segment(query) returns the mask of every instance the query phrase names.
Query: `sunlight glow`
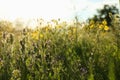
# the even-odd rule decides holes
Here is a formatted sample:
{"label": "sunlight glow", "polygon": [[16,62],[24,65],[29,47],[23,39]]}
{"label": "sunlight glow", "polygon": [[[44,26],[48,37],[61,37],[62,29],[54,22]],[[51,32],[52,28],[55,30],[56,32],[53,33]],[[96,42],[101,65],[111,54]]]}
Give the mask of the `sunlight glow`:
{"label": "sunlight glow", "polygon": [[77,13],[81,14],[77,16],[79,16],[84,20],[90,16],[90,15],[95,13],[97,8],[99,8],[103,4],[107,3],[112,4],[110,3],[115,3],[118,1],[116,0],[98,0],[100,1],[96,0],[0,0],[0,19],[5,19],[14,21],[17,18],[21,18],[25,20],[27,20],[35,18],[42,18],[46,20],[56,19],[60,18],[66,20],[72,19],[76,14]]}
{"label": "sunlight glow", "polygon": [[13,20],[16,18],[21,18],[21,17],[25,19],[32,18],[36,18],[40,17],[45,19],[60,18],[67,18],[67,17],[72,15],[72,12],[68,9],[71,5],[69,1],[70,0],[2,0],[2,1],[0,0],[0,18],[7,18]]}

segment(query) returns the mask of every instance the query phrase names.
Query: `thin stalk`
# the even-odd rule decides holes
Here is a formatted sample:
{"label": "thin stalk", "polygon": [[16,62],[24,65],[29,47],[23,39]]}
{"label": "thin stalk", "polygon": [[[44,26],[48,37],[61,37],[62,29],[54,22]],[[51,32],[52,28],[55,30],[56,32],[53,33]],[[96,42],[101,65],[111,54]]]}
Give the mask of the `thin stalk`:
{"label": "thin stalk", "polygon": [[78,34],[77,36],[78,30],[77,32],[78,28],[78,20],[77,16],[75,17],[76,23],[75,27],[76,25],[76,45],[78,40]]}
{"label": "thin stalk", "polygon": [[119,15],[120,13],[120,0],[119,1]]}

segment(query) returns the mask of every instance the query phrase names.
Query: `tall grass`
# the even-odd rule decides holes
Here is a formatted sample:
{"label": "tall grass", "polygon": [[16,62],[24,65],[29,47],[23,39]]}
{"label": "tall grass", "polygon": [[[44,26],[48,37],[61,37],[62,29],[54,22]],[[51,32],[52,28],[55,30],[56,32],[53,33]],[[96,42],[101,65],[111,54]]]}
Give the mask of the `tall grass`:
{"label": "tall grass", "polygon": [[40,24],[36,29],[32,30],[26,28],[21,31],[17,32],[15,31],[11,32],[7,31],[1,31],[0,40],[0,80],[119,80],[120,78],[120,49],[118,45],[118,39],[120,39],[116,34],[120,32],[113,32],[112,28],[108,27],[104,20],[102,23],[96,22],[98,23],[96,23],[92,21],[88,24],[85,24],[83,28],[81,28],[81,25],[76,24],[70,25],[67,23],[58,23],[53,26],[49,25],[43,27],[42,28]]}

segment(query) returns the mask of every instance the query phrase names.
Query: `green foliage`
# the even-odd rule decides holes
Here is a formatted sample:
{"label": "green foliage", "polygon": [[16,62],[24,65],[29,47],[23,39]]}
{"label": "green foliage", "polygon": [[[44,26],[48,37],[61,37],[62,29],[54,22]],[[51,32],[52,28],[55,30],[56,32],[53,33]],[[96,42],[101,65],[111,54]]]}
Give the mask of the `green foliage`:
{"label": "green foliage", "polygon": [[112,20],[109,15],[109,13],[116,14],[120,13],[119,12],[118,8],[114,5],[103,5],[105,6],[101,9],[98,9],[97,11],[97,15],[93,15],[95,16],[89,20],[91,20],[91,19],[95,21],[103,21],[105,18],[108,24],[106,25],[110,26],[112,21]]}
{"label": "green foliage", "polygon": [[11,32],[12,31],[2,31],[0,35],[1,36],[0,41],[0,80],[119,80],[120,72],[120,49],[118,45],[119,36],[117,35],[119,31],[113,32],[110,28],[106,28],[106,22],[100,23],[91,22],[89,25],[85,25],[82,29],[81,26],[77,24],[69,25],[66,23],[60,23],[56,20],[54,26],[46,25],[48,26],[43,27],[39,27],[33,30],[29,29],[26,28],[19,32],[15,31]]}

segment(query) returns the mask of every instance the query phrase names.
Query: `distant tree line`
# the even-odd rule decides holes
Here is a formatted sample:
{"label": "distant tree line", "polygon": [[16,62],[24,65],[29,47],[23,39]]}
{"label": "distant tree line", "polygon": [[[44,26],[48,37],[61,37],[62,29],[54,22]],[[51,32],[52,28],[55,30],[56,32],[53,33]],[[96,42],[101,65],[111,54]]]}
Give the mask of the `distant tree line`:
{"label": "distant tree line", "polygon": [[97,14],[96,14],[91,18],[88,19],[88,21],[93,20],[96,22],[99,21],[100,22],[104,20],[108,21],[107,22],[107,25],[110,26],[111,26],[111,22],[112,20],[109,15],[109,13],[114,14],[112,15],[116,14],[120,13],[119,12],[118,8],[114,5],[103,5],[105,6],[101,9],[98,9],[97,12]]}

